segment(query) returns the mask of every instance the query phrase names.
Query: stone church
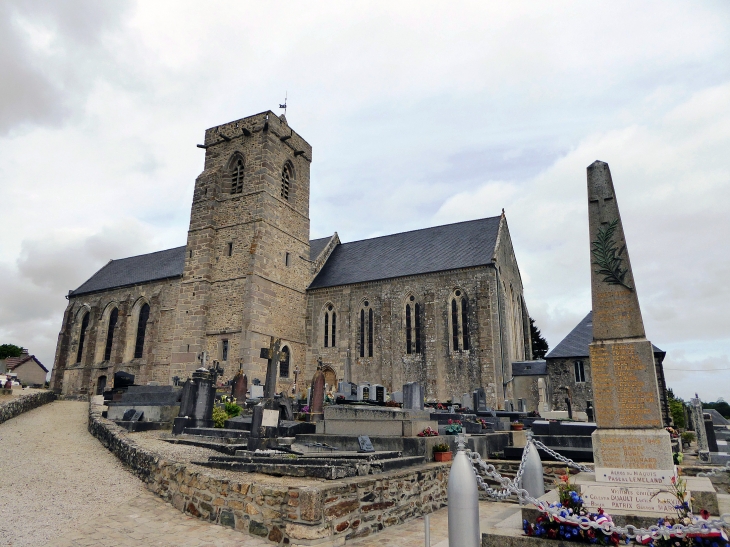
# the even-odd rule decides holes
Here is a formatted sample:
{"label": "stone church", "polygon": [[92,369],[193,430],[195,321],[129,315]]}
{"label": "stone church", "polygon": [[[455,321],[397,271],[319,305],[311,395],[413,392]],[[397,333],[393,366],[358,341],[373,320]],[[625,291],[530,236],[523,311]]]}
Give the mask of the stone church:
{"label": "stone church", "polygon": [[519,271],[504,215],[345,243],[336,236],[309,240],[309,214],[311,146],[289,126],[285,118],[268,111],[208,129],[201,148],[205,149],[205,165],[195,184],[186,246],[109,262],[75,290],[70,290],[56,349],[51,387],[67,395],[92,395],[110,387],[115,371],[134,373],[137,384],[167,383],[186,378],[201,365],[200,356],[205,352],[208,367],[217,360],[227,380],[241,368],[250,378],[265,381],[266,361],[260,358],[260,349],[269,345],[270,336],[279,337],[286,357],[279,367],[277,392],[301,394],[306,389],[321,359],[329,386],[341,380],[384,384],[392,392],[411,380],[424,383],[428,400],[454,400],[480,386],[486,390],[489,404],[501,409],[513,396],[511,364],[532,358],[528,315]]}

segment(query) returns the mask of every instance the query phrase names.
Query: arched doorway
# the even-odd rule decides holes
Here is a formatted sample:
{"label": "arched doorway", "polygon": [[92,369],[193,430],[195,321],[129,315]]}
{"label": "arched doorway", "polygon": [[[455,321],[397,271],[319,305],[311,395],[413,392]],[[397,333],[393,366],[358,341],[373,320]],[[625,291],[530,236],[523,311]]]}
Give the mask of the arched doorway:
{"label": "arched doorway", "polygon": [[329,366],[325,366],[322,370],[324,374],[325,378],[325,382],[329,391],[336,391],[337,387],[337,378],[335,373],[333,369]]}
{"label": "arched doorway", "polygon": [[96,395],[102,395],[106,387],[107,378],[104,374],[98,378],[97,383],[96,391]]}

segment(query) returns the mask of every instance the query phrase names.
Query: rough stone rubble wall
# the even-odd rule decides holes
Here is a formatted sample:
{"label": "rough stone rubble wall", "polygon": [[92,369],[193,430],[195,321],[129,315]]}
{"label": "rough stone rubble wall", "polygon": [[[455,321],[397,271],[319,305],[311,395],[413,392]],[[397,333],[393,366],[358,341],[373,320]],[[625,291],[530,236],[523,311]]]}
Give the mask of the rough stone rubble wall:
{"label": "rough stone rubble wall", "polygon": [[449,464],[427,464],[386,475],[377,475],[330,482],[312,487],[289,487],[256,484],[253,474],[250,481],[235,482],[206,473],[191,470],[184,464],[166,460],[136,444],[123,429],[102,417],[98,407],[90,405],[88,430],[147,484],[148,488],[184,513],[266,539],[275,545],[343,545],[344,539],[370,535],[386,527],[402,523],[446,505]]}
{"label": "rough stone rubble wall", "polygon": [[23,413],[48,403],[54,401],[56,397],[54,393],[50,391],[44,391],[22,396],[0,405],[0,424]]}

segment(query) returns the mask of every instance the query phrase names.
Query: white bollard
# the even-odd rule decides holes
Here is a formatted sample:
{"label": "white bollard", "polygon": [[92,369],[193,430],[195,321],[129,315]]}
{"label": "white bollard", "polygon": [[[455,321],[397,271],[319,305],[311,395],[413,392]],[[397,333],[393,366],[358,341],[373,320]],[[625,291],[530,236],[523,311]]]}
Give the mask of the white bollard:
{"label": "white bollard", "polygon": [[478,490],[475,472],[469,458],[463,450],[464,438],[459,438],[459,447],[451,467],[448,483],[448,525],[449,545],[455,547],[480,547]]}
{"label": "white bollard", "polygon": [[538,451],[530,436],[526,445],[529,449],[525,462],[525,466],[519,486],[527,491],[533,498],[539,498],[545,494],[543,468]]}
{"label": "white bollard", "polygon": [[424,515],[425,537],[425,547],[429,547],[431,546],[430,535],[430,516],[431,515],[428,514]]}

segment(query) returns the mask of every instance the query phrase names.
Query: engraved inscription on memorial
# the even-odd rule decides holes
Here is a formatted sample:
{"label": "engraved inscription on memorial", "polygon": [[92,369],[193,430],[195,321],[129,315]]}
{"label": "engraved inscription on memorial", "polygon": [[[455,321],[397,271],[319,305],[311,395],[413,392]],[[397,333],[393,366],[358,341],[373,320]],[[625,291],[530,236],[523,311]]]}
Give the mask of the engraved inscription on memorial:
{"label": "engraved inscription on memorial", "polygon": [[596,417],[599,427],[621,427],[648,428],[661,426],[655,411],[657,404],[657,395],[651,381],[655,374],[652,361],[650,370],[638,353],[636,343],[619,344],[591,345],[590,350],[595,396]]}
{"label": "engraved inscription on memorial", "polygon": [[671,492],[656,488],[582,485],[581,494],[586,508],[602,508],[607,511],[614,510],[621,510],[635,512],[646,512],[670,514],[676,513],[674,507],[677,503],[677,499]]}
{"label": "engraved inscription on memorial", "polygon": [[602,437],[600,441],[600,458],[601,462],[606,463],[611,462],[612,467],[616,467],[632,469],[657,469],[659,463],[655,455],[662,445],[662,440],[658,438],[643,438],[641,444],[637,444],[631,439],[627,439],[619,437]]}
{"label": "engraved inscription on memorial", "polygon": [[[593,311],[594,339],[617,338],[623,336],[640,336],[644,334],[643,325],[637,303],[634,295],[626,290],[613,290],[597,291],[594,295]],[[634,324],[637,319],[638,323]]]}

